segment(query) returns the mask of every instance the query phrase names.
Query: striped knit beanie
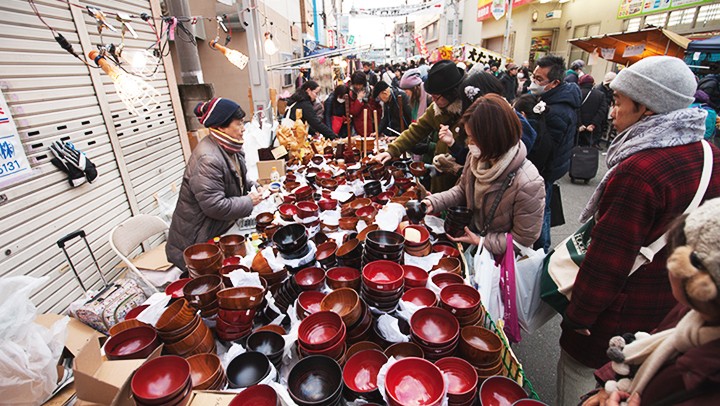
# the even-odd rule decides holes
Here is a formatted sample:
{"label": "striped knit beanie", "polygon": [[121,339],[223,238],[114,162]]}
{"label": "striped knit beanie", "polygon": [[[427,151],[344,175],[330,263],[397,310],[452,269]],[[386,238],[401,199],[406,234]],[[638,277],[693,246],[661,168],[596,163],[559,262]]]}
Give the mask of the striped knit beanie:
{"label": "striped knit beanie", "polygon": [[222,98],[214,98],[205,103],[200,103],[195,107],[194,112],[204,126],[208,128],[214,127],[218,127],[226,122],[237,110],[242,108],[238,104],[231,100]]}

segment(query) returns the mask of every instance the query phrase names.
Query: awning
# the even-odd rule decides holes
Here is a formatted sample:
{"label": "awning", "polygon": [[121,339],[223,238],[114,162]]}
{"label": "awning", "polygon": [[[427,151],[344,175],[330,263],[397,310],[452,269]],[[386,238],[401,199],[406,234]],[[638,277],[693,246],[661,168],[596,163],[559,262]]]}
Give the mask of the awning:
{"label": "awning", "polygon": [[683,58],[690,41],[689,39],[671,31],[660,28],[649,28],[634,32],[615,33],[569,40],[570,43],[590,53],[596,52],[601,57],[610,61],[626,65],[630,65],[646,57],[661,55],[665,55]]}
{"label": "awning", "polygon": [[707,53],[720,53],[720,36],[716,36],[708,39],[692,41],[687,48],[688,53],[700,52]]}

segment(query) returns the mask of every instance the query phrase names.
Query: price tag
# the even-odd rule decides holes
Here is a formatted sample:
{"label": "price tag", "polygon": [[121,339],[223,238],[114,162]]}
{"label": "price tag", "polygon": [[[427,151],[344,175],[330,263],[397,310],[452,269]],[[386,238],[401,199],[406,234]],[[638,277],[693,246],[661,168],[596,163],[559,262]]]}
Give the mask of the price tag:
{"label": "price tag", "polygon": [[7,185],[27,176],[31,175],[31,169],[24,150],[14,121],[8,105],[5,98],[4,94],[0,91],[0,186]]}

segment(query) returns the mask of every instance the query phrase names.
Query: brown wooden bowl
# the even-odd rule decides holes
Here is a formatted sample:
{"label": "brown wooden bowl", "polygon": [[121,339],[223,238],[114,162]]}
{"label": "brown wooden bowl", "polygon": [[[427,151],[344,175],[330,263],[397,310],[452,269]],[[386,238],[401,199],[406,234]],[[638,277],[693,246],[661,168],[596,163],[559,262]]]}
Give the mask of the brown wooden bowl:
{"label": "brown wooden bowl", "polygon": [[234,287],[221,290],[217,293],[218,303],[221,308],[232,310],[241,310],[254,309],[261,304],[264,297],[265,289],[258,287],[254,287],[247,286],[243,287]]}
{"label": "brown wooden bowl", "polygon": [[192,330],[189,334],[179,341],[174,343],[166,343],[164,348],[168,353],[183,356],[191,351],[201,343],[205,337],[206,334],[210,331],[204,323],[205,322],[200,322],[195,329]]}
{"label": "brown wooden bowl", "polygon": [[207,307],[213,302],[217,300],[217,294],[224,286],[222,282],[222,278],[218,275],[203,275],[188,282],[183,288],[183,293],[186,300],[194,307],[198,308]]}
{"label": "brown wooden bowl", "polygon": [[188,247],[183,251],[183,257],[186,265],[195,269],[200,270],[211,268],[218,260],[222,261],[222,253],[221,248],[214,244],[203,243],[199,244],[195,244]]}
{"label": "brown wooden bowl", "polygon": [[461,329],[459,345],[460,354],[465,359],[477,367],[483,366],[484,367],[494,365],[500,357],[500,353],[503,347],[501,339],[495,333],[490,330],[480,326],[466,326]]}
{"label": "brown wooden bowl", "polygon": [[182,298],[177,300],[165,309],[155,326],[158,331],[165,332],[171,332],[182,328],[194,321],[196,310],[184,299]]}
{"label": "brown wooden bowl", "polygon": [[219,239],[218,244],[221,249],[223,253],[224,257],[228,257],[238,255],[243,256],[243,257],[247,255],[246,246],[246,240],[244,236],[240,235],[225,235]]}
{"label": "brown wooden bowl", "polygon": [[400,359],[410,357],[424,358],[424,352],[421,347],[416,344],[412,342],[402,342],[400,343],[396,343],[390,346],[384,350],[385,355],[389,357],[392,356],[396,359]]}
{"label": "brown wooden bowl", "polygon": [[339,247],[336,252],[336,258],[340,259],[345,258],[353,258],[357,256],[359,257],[361,254],[360,242],[356,238],[348,241]]}
{"label": "brown wooden bowl", "polygon": [[356,229],[359,218],[355,217],[341,217],[339,220],[339,228],[345,230],[352,230],[354,231]]}
{"label": "brown wooden bowl", "polygon": [[274,272],[270,266],[267,261],[261,253],[262,252],[257,252],[252,262],[251,267],[252,271],[254,271],[262,275],[267,274],[271,274]]}
{"label": "brown wooden bowl", "polygon": [[379,226],[376,224],[371,224],[358,233],[357,238],[360,241],[365,241],[366,238],[369,233],[375,231],[379,229]]}
{"label": "brown wooden bowl", "polygon": [[190,372],[193,388],[194,389],[201,389],[209,387],[223,371],[222,365],[220,359],[216,354],[203,353],[191,356],[186,359],[190,365]]}
{"label": "brown wooden bowl", "polygon": [[346,326],[353,326],[359,319],[362,315],[362,308],[358,294],[355,290],[348,288],[340,288],[328,293],[320,303],[321,311],[331,311],[340,315],[343,321]]}
{"label": "brown wooden bowl", "polygon": [[285,329],[286,328],[281,327],[283,326],[271,324],[270,325],[266,325],[259,328],[254,331],[272,331],[282,335],[284,335],[287,333]]}
{"label": "brown wooden bowl", "polygon": [[196,315],[192,322],[185,326],[180,329],[168,332],[158,331],[158,335],[164,343],[174,343],[179,341],[188,335],[192,331],[196,328],[198,324],[202,322],[202,319],[200,315]]}
{"label": "brown wooden bowl", "polygon": [[330,240],[323,243],[317,246],[316,260],[318,261],[329,260],[335,257],[338,246],[335,241]]}
{"label": "brown wooden bowl", "polygon": [[374,342],[368,341],[360,341],[350,346],[346,351],[346,357],[349,358],[353,355],[361,351],[368,350],[374,350],[383,351],[382,347]]}
{"label": "brown wooden bowl", "polygon": [[440,270],[446,272],[457,274],[460,274],[461,261],[457,258],[447,257],[449,258],[442,258],[438,263],[438,264],[433,267],[431,271]]}

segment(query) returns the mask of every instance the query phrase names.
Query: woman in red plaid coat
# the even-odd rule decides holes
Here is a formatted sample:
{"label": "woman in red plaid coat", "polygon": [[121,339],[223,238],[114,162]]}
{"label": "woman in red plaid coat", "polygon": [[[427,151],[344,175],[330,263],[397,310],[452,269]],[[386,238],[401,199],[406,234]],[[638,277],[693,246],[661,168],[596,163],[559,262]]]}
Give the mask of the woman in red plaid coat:
{"label": "woman in red plaid coat", "polygon": [[[641,248],[650,244],[666,232],[669,224],[688,207],[698,188],[703,166],[704,112],[687,108],[692,102],[696,84],[694,76],[682,60],[670,57],[649,57],[620,72],[611,86],[616,95],[612,115],[618,134],[608,150],[607,161],[608,171],[585,208],[581,220],[586,221],[594,216],[596,222],[591,235],[591,241],[575,282],[570,303],[564,316],[560,342],[562,350],[558,366],[558,405],[577,405],[581,396],[594,388],[593,370],[608,362],[606,351],[610,337],[630,331],[652,331],[675,305],[665,267],[668,252],[664,248],[647,264],[628,277]],[[713,176],[704,199],[720,196],[720,150],[713,147]]]}

